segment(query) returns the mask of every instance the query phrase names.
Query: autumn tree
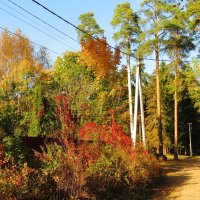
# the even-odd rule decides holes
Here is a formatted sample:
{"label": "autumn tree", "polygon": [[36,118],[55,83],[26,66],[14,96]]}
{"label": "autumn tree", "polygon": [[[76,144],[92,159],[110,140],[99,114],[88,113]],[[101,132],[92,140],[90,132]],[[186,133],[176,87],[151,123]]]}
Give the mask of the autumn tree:
{"label": "autumn tree", "polygon": [[22,35],[21,30],[16,30],[15,35],[11,35],[8,30],[2,32],[0,40],[0,87],[0,94],[2,103],[1,106],[2,115],[1,116],[1,123],[4,127],[7,133],[12,133],[16,130],[16,127],[22,127],[20,121],[22,119],[26,120],[26,111],[30,109],[30,103],[28,99],[29,94],[28,92],[29,88],[33,85],[36,74],[38,74],[41,68],[36,62],[34,58],[34,50],[28,39]]}
{"label": "autumn tree", "polygon": [[105,38],[100,39],[96,40],[96,39],[91,38],[86,42],[82,42],[82,49],[80,57],[80,61],[86,65],[89,69],[93,71],[94,75],[94,82],[92,87],[94,92],[93,97],[94,105],[96,105],[96,111],[99,110],[99,116],[103,116],[99,118],[101,118],[106,115],[109,116],[108,110],[120,104],[120,101],[114,98],[117,96],[123,95],[124,92],[116,93],[124,86],[121,83],[121,77],[118,72],[117,67],[120,61],[120,53],[117,46],[113,53],[110,46],[107,43]]}

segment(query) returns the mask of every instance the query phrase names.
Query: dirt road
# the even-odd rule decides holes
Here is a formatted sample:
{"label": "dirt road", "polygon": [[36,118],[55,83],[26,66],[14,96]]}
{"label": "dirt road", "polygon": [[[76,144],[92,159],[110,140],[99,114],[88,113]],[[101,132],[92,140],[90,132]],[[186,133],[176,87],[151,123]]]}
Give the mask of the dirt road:
{"label": "dirt road", "polygon": [[152,200],[200,200],[200,159],[198,158],[187,158],[177,161],[169,160],[163,164],[163,170],[164,176],[162,177],[158,187],[156,188],[155,189],[154,193],[155,193],[151,199]]}

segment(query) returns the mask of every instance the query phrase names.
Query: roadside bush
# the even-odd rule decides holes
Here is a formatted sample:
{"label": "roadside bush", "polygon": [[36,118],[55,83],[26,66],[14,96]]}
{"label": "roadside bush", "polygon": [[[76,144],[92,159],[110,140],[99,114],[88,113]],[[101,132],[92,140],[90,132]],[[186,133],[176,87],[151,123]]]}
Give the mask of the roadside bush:
{"label": "roadside bush", "polygon": [[20,164],[16,161],[14,157],[9,156],[4,153],[3,148],[1,148],[0,165],[0,200],[9,199],[22,199],[26,200],[33,199],[49,199],[53,186],[51,179],[44,175],[40,169],[35,169],[28,166],[27,163],[20,163]]}
{"label": "roadside bush", "polygon": [[16,199],[85,199],[123,199],[124,195],[132,194],[133,196],[129,199],[137,199],[139,190],[145,191],[154,181],[159,175],[159,167],[158,162],[154,156],[152,156],[142,149],[133,150],[129,145],[125,146],[110,144],[99,145],[99,143],[85,143],[80,145],[76,145],[72,142],[68,142],[63,139],[63,143],[54,143],[46,145],[42,153],[36,153],[37,158],[39,158],[42,166],[38,169],[29,168],[26,163],[18,165],[12,157],[0,160],[0,191],[2,200],[11,198]]}
{"label": "roadside bush", "polygon": [[21,141],[19,137],[15,138],[19,140],[14,141],[14,138],[4,138],[5,152],[2,152],[4,148],[0,148],[0,191],[1,195],[0,199],[36,199],[40,200],[67,199],[117,199],[142,199],[141,190],[144,194],[147,189],[159,175],[159,167],[158,162],[155,157],[150,155],[147,151],[142,148],[133,149],[131,138],[125,135],[122,130],[122,127],[114,122],[114,118],[110,125],[99,125],[95,123],[88,123],[82,126],[82,128],[78,129],[78,118],[74,117],[72,110],[70,110],[67,97],[59,95],[56,99],[57,117],[60,124],[60,130],[57,130],[50,138],[46,140],[46,145],[42,148],[42,152],[35,152],[35,161],[37,164],[33,170],[25,161],[26,159],[25,152],[20,148]]}
{"label": "roadside bush", "polygon": [[43,149],[43,153],[36,153],[37,157],[39,158],[42,163],[41,169],[43,174],[47,177],[51,178],[55,186],[56,187],[52,187],[51,198],[76,199],[87,197],[86,178],[86,164],[84,156],[79,153],[77,147],[76,149],[74,143],[69,143],[60,145],[55,143],[46,145],[46,149]]}
{"label": "roadside bush", "polygon": [[125,149],[121,148],[114,148],[111,146],[106,145],[106,146],[102,148],[101,155],[98,160],[87,169],[88,173],[87,181],[91,192],[97,195],[100,199],[104,198],[105,199],[116,198],[117,196],[120,200],[120,195],[122,196],[125,194],[134,193],[136,196],[137,190],[143,190],[147,189],[160,174],[159,167],[157,160],[152,156],[148,154],[144,153],[144,154],[139,152]]}
{"label": "roadside bush", "polygon": [[102,126],[95,123],[90,123],[86,124],[79,130],[80,138],[87,141],[103,142],[104,145],[99,146],[99,153],[97,158],[90,163],[87,169],[87,183],[91,193],[104,199],[111,199],[115,197],[123,194],[132,193],[136,194],[138,190],[143,190],[147,189],[160,174],[160,171],[158,163],[154,156],[150,155],[142,146],[138,145],[136,149],[133,149],[132,144],[131,138],[125,135],[122,130],[122,127],[113,121],[111,125],[107,126]]}

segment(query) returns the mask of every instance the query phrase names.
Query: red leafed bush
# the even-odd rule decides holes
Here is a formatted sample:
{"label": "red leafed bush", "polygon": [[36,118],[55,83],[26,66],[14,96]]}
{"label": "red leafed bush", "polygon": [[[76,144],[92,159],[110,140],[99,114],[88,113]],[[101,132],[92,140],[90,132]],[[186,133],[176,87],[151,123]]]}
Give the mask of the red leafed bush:
{"label": "red leafed bush", "polygon": [[[159,175],[159,167],[156,159],[150,155],[142,148],[133,149],[131,138],[125,135],[121,126],[115,123],[113,118],[111,125],[102,125],[92,122],[84,124],[78,131],[77,121],[73,116],[73,114],[69,107],[67,96],[58,96],[56,99],[57,112],[58,118],[62,124],[62,128],[60,132],[57,132],[57,138],[58,143],[47,144],[45,151],[38,155],[42,163],[42,170],[47,177],[51,177],[56,189],[56,195],[64,199],[80,199],[84,198],[101,199],[115,199],[116,196],[127,194],[131,191],[135,193],[138,188],[143,189],[150,185]],[[78,143],[71,139],[70,135],[75,133],[78,132]]]}
{"label": "red leafed bush", "polygon": [[78,119],[77,117],[73,115],[72,111],[69,106],[69,101],[70,97],[68,96],[62,95],[58,95],[54,97],[55,103],[56,103],[56,107],[57,111],[56,110],[57,115],[57,119],[60,121],[61,125],[61,131],[63,134],[67,139],[68,140],[74,140],[76,133],[76,132],[78,128]]}
{"label": "red leafed bush", "polygon": [[98,141],[103,142],[106,144],[110,145],[115,146],[115,147],[119,145],[124,147],[131,146],[132,142],[130,137],[126,136],[124,132],[122,131],[122,127],[114,122],[109,126],[103,125],[99,125],[93,122],[92,123],[88,123],[82,126],[82,127],[79,131],[79,138],[80,140],[89,141],[94,141],[92,142]]}
{"label": "red leafed bush", "polygon": [[[115,144],[115,145],[119,144],[123,146],[131,146],[132,144],[131,138],[126,135],[125,134],[122,129],[121,125],[119,125],[114,122],[112,122],[111,129],[111,133],[109,138],[110,140],[110,144]],[[109,140],[108,143],[109,145]]]}

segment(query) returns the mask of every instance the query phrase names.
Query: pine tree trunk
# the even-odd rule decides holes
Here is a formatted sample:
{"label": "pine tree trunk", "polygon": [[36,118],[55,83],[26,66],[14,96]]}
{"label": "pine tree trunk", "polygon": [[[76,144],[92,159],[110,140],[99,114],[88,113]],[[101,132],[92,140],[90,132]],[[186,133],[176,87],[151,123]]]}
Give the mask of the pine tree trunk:
{"label": "pine tree trunk", "polygon": [[[163,144],[162,129],[161,112],[161,105],[160,88],[160,80],[159,63],[159,41],[158,32],[156,32],[155,37],[156,43],[155,47],[156,63],[156,88],[157,106],[157,122],[158,136],[159,150],[159,154],[162,155],[163,155]],[[158,24],[158,17],[157,19],[158,12],[157,1],[155,1],[154,4],[154,24],[156,28]]]}
{"label": "pine tree trunk", "polygon": [[163,144],[162,129],[161,112],[161,106],[160,89],[160,81],[159,64],[159,53],[158,44],[155,49],[156,59],[156,88],[157,104],[157,122],[158,134],[159,150],[159,154],[162,155],[163,155]]}
{"label": "pine tree trunk", "polygon": [[[176,59],[174,65],[175,79],[175,85],[174,100],[174,160],[177,160],[178,158],[178,103],[177,88],[177,80],[178,66],[177,66],[178,64]],[[175,58],[177,59],[179,58]]]}

